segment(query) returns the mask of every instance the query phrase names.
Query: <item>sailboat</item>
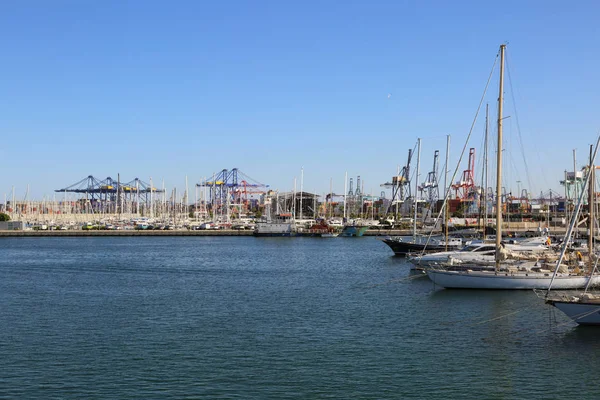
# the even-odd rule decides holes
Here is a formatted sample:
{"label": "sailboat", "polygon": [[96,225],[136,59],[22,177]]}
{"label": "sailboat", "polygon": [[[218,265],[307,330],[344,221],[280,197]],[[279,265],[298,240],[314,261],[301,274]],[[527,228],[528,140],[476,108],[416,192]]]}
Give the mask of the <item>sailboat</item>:
{"label": "sailboat", "polygon": [[[433,236],[432,234],[422,235],[417,235],[417,226],[418,204],[417,194],[419,190],[418,184],[420,164],[421,140],[419,137],[417,143],[417,170],[416,174],[415,195],[413,199],[412,235],[408,236],[388,236],[381,239],[394,253],[397,256],[407,256],[410,254],[415,254],[434,253],[449,250],[457,250],[464,246],[465,242],[462,237],[453,237]],[[434,226],[438,223],[439,215],[435,222]],[[445,152],[448,154],[448,147]]]}
{"label": "sailboat", "polygon": [[[551,270],[552,266],[538,261],[507,265],[501,262],[506,256],[501,245],[502,233],[502,202],[501,198],[502,180],[502,151],[497,151],[496,220],[496,241],[495,268],[491,270],[482,270],[476,266],[471,269],[463,265],[460,269],[453,269],[446,266],[432,267],[426,269],[427,276],[437,285],[446,288],[479,289],[548,289],[551,285],[557,289],[573,289],[584,288],[592,279],[594,284],[600,283],[600,277],[594,277],[571,272],[566,265],[561,264],[562,259],[558,260],[554,274]],[[505,45],[500,45],[500,68],[497,127],[498,143],[497,149],[502,149],[503,93]]]}
{"label": "sailboat", "polygon": [[[546,303],[555,307],[564,313],[579,325],[600,325],[600,292],[589,292],[589,283],[583,292],[579,291],[551,291],[552,285],[544,294],[544,298]],[[590,276],[594,276],[596,270],[598,265],[599,258],[592,256],[594,247],[595,201],[595,192],[594,188],[595,178],[595,167],[591,158],[590,162],[590,166],[588,174],[589,186],[589,231],[588,247],[590,251]],[[597,139],[596,151],[600,142],[600,138]],[[579,212],[580,202],[575,214]],[[595,260],[593,267],[591,265],[594,258]],[[540,293],[536,292],[540,297]]]}

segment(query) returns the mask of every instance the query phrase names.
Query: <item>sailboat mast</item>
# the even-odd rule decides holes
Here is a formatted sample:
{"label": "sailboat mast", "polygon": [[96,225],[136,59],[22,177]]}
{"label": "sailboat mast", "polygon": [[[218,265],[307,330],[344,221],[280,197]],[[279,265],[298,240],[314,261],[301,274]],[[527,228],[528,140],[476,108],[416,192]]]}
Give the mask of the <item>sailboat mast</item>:
{"label": "sailboat mast", "polygon": [[485,170],[484,183],[483,197],[484,203],[484,211],[483,234],[483,239],[486,240],[487,222],[488,214],[487,199],[488,177],[488,134],[489,122],[488,124],[489,118],[489,104],[486,104],[486,120],[485,135],[484,158],[484,166]]}
{"label": "sailboat mast", "polygon": [[573,176],[574,194],[574,198],[573,196],[574,202],[578,197],[577,176],[576,157],[576,149],[573,149]]}
{"label": "sailboat mast", "polygon": [[497,134],[498,135],[497,156],[497,170],[496,205],[496,248],[495,267],[498,271],[500,260],[500,249],[502,237],[502,200],[501,196],[502,180],[502,123],[503,101],[504,60],[505,44],[500,46],[500,69],[499,86],[498,109]]}
{"label": "sailboat mast", "polygon": [[589,213],[588,217],[589,217],[588,223],[589,229],[588,248],[589,254],[588,261],[589,259],[589,269],[591,274],[593,267],[592,255],[594,248],[594,237],[595,209],[594,211],[595,203],[595,168],[593,164],[594,162],[592,158],[593,151],[593,147],[594,146],[590,145],[590,161],[589,172],[590,176],[589,183],[589,196],[588,203]]}
{"label": "sailboat mast", "polygon": [[421,138],[418,138],[417,147],[417,166],[415,180],[415,192],[413,197],[414,199],[414,209],[413,232],[413,241],[417,240],[416,239],[417,216],[418,202],[417,204],[418,192],[419,173],[420,161]]}
{"label": "sailboat mast", "polygon": [[331,214],[331,218],[334,218],[333,205],[332,203],[333,201],[332,181],[332,178],[330,178],[330,190],[329,203],[329,207]]}
{"label": "sailboat mast", "polygon": [[347,210],[347,183],[348,181],[347,172],[345,173],[344,186],[344,195],[343,216],[343,220],[341,221],[345,222],[347,217],[346,208]]}
{"label": "sailboat mast", "polygon": [[304,219],[303,218],[303,166],[301,169],[301,173],[300,192],[300,205],[299,203],[300,211],[300,220]]}
{"label": "sailboat mast", "polygon": [[442,206],[444,209],[444,220],[445,242],[445,251],[448,251],[448,225],[449,213],[448,204],[450,194],[450,190],[447,183],[448,175],[448,168],[450,144],[450,135],[447,135],[447,139],[445,159],[445,164],[444,187],[444,201]]}

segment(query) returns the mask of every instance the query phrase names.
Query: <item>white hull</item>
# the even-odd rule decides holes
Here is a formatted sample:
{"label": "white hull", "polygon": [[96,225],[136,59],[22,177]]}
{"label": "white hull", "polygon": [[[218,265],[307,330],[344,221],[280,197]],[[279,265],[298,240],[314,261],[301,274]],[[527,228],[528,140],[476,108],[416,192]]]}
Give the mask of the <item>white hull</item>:
{"label": "white hull", "polygon": [[[446,288],[469,289],[519,289],[523,290],[534,289],[548,289],[552,278],[552,274],[531,272],[525,273],[517,273],[482,271],[447,271],[428,269],[427,274],[432,281],[437,285]],[[588,281],[589,277],[585,276],[562,274],[557,275],[552,285],[552,289],[575,289],[584,288]],[[592,286],[600,284],[600,276],[593,276]]]}
{"label": "white hull", "polygon": [[568,302],[553,301],[552,304],[575,322],[584,325],[600,325],[600,304],[596,303],[595,304],[574,302]]}
{"label": "white hull", "polygon": [[323,238],[334,238],[339,236],[339,233],[322,233],[321,236]]}
{"label": "white hull", "polygon": [[254,235],[257,236],[294,236],[296,233],[296,229],[294,224],[290,222],[278,222],[264,223],[260,222],[256,224]]}

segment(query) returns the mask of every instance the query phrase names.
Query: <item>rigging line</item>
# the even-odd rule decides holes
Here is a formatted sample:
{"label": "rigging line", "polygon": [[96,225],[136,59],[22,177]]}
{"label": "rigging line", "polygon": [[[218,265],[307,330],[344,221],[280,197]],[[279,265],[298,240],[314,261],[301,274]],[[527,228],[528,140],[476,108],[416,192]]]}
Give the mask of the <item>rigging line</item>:
{"label": "rigging line", "polygon": [[[477,322],[472,321],[476,320],[480,318],[472,318],[470,317],[451,321],[441,322],[441,324],[446,325],[456,325],[461,324],[467,327],[473,327],[479,325],[499,319],[524,311],[526,311],[533,308],[533,306],[527,306],[507,314],[501,315],[501,316],[489,319],[481,320]],[[472,322],[474,323],[468,324],[464,324],[468,322]]]}
{"label": "rigging line", "polygon": [[533,190],[533,185],[532,187],[531,182],[529,170],[526,157],[525,156],[522,136],[520,126],[517,110],[512,80],[510,70],[510,64],[507,56],[507,62],[506,62],[510,88],[511,90],[511,96],[513,104],[514,114],[515,112],[515,118],[519,140],[521,147],[521,154],[523,158],[527,180],[530,190]]}
{"label": "rigging line", "polygon": [[506,314],[501,315],[497,317],[478,322],[467,326],[471,327],[487,323],[494,321],[511,316],[531,308],[533,307],[526,307]]}
{"label": "rigging line", "polygon": [[[482,105],[485,99],[485,96],[493,75],[499,56],[499,51],[496,56],[491,70],[478,106],[467,137],[463,146],[459,159],[452,176],[449,181],[450,185],[444,189],[445,193],[442,206],[434,222],[434,226],[436,226],[447,206],[447,202],[451,193],[450,187],[456,178],[462,161],[475,125]],[[433,228],[429,234],[426,242],[421,254],[424,254],[433,233]]]}
{"label": "rigging line", "polygon": [[[536,330],[532,330],[530,331],[534,334],[538,334],[550,331],[554,328],[556,327],[560,327],[568,325],[572,325],[575,321],[571,319],[566,320],[566,321],[550,327]],[[583,313],[579,315],[578,314],[578,319],[585,317],[594,313],[598,312],[598,309],[593,309],[592,311]],[[550,306],[552,311],[556,310],[555,306]],[[525,328],[520,331],[530,330]]]}
{"label": "rigging line", "polygon": [[[410,176],[408,176],[412,186],[412,178],[414,177],[416,181],[418,178],[416,175],[416,168],[411,168],[412,170],[412,172]],[[413,157],[415,153],[418,145],[418,140],[415,144],[415,145],[412,150],[411,163],[412,161],[412,155]],[[410,167],[410,164],[407,164],[408,167]]]}

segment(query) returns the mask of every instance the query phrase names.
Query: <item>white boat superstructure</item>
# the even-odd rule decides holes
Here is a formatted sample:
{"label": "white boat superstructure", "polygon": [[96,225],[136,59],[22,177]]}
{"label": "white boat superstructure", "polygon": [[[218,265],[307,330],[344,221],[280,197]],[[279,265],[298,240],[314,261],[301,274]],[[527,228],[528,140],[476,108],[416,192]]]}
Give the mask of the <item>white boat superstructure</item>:
{"label": "white boat superstructure", "polygon": [[[479,263],[487,265],[495,265],[496,244],[492,243],[479,241],[473,241],[468,244],[459,250],[419,255],[410,257],[410,261],[415,265],[421,267],[432,267],[447,264]],[[508,243],[504,243],[505,255],[507,259],[513,258],[516,259],[548,256],[551,250],[548,246],[544,245],[545,241],[536,237],[518,242]]]}

